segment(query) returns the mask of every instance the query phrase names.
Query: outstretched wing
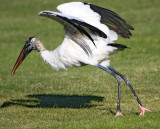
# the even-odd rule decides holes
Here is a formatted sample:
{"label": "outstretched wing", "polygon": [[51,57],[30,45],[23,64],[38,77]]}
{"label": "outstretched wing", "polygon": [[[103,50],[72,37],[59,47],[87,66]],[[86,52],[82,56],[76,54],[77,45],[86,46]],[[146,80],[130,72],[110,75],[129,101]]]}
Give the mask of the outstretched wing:
{"label": "outstretched wing", "polygon": [[80,18],[87,22],[88,23],[94,26],[95,26],[107,34],[107,36],[111,38],[112,40],[116,40],[117,38],[116,34],[111,31],[109,31],[102,25],[104,24],[110,29],[108,30],[112,30],[121,36],[125,38],[130,38],[128,37],[132,35],[130,31],[135,29],[130,25],[122,18],[117,14],[114,12],[104,8],[100,7],[97,6],[92,4],[80,2],[71,2],[69,3],[65,3],[61,5],[58,6],[57,9],[64,14]]}
{"label": "outstretched wing", "polygon": [[89,5],[92,10],[97,13],[101,16],[101,23],[106,24],[110,29],[115,31],[116,32],[121,36],[124,38],[130,38],[128,37],[132,35],[130,31],[128,30],[134,30],[134,28],[130,25],[122,18],[119,15],[112,11],[101,7],[99,7],[95,5],[87,3],[83,3],[86,5]]}
{"label": "outstretched wing", "polygon": [[97,28],[87,23],[82,20],[75,17],[70,16],[62,13],[60,13],[49,11],[42,11],[41,13],[40,11],[38,15],[41,16],[47,17],[52,19],[62,24],[63,25],[69,24],[71,26],[77,29],[81,34],[85,34],[93,43],[95,45],[94,41],[93,39],[87,31],[86,28],[90,30],[94,34],[104,38],[107,38],[107,36],[104,32]]}

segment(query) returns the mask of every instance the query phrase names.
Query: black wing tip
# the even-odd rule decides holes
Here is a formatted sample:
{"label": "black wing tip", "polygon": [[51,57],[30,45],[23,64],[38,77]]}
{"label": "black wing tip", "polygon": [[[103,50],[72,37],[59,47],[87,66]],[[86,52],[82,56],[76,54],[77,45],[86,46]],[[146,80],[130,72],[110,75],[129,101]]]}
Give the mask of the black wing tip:
{"label": "black wing tip", "polygon": [[42,11],[38,13],[38,16],[44,16],[42,15],[46,14],[45,11]]}
{"label": "black wing tip", "polygon": [[135,29],[130,25],[128,25],[128,29],[133,30]]}
{"label": "black wing tip", "polygon": [[109,27],[112,31],[113,30],[118,33],[121,37],[125,38],[129,38],[129,36],[132,36],[131,32],[128,30],[134,30],[134,28],[130,25],[120,16],[116,13],[108,9],[101,7],[99,7],[95,5],[89,3],[83,2],[85,5],[90,5],[91,9],[98,13],[102,14],[105,13],[103,14],[108,14],[110,18],[114,18],[115,21],[119,23],[117,24],[118,23],[114,23],[114,25],[110,25]]}
{"label": "black wing tip", "polygon": [[38,13],[38,16],[43,16],[47,14],[53,14],[49,11],[42,11]]}
{"label": "black wing tip", "polygon": [[[132,34],[129,30],[123,31],[119,29],[115,29],[115,31],[113,28],[114,31],[122,37],[124,38],[128,38],[129,40],[130,36],[132,36]],[[111,29],[112,29],[112,28],[111,27]]]}

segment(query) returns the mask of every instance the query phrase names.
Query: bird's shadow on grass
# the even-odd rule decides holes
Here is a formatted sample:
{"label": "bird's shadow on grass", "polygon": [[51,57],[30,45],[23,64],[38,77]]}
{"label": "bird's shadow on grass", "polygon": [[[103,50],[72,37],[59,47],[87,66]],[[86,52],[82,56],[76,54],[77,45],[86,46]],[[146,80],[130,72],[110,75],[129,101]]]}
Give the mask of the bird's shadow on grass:
{"label": "bird's shadow on grass", "polygon": [[10,107],[8,106],[17,105],[22,106],[30,108],[90,108],[96,106],[100,106],[96,104],[92,104],[92,101],[97,101],[94,103],[98,102],[103,101],[104,97],[95,96],[87,95],[79,96],[81,95],[61,95],[43,94],[35,94],[33,95],[29,95],[25,96],[25,99],[18,99],[12,100],[5,102],[1,105],[1,108]]}
{"label": "bird's shadow on grass", "polygon": [[[9,101],[4,102],[0,107],[0,108],[4,108],[12,106],[21,106],[29,108],[71,108],[75,109],[86,108],[96,107],[96,109],[102,110],[106,110],[110,112],[113,115],[115,115],[115,112],[114,112],[116,109],[109,107],[108,108],[102,105],[104,104],[100,103],[103,101],[104,97],[88,95],[62,95],[44,94],[35,94],[31,95],[28,95],[23,98],[25,99],[13,99]],[[127,111],[129,112],[133,114],[139,115],[138,114],[137,112]]]}

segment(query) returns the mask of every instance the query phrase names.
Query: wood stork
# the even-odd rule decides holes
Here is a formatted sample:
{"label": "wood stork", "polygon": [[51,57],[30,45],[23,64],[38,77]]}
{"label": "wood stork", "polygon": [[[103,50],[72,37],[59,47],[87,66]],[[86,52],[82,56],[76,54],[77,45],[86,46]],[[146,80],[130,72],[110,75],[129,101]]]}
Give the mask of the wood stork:
{"label": "wood stork", "polygon": [[144,115],[145,111],[151,111],[143,107],[138,97],[133,89],[129,80],[110,66],[110,62],[108,59],[111,55],[123,49],[128,48],[124,45],[114,43],[118,38],[117,34],[124,38],[128,38],[132,35],[130,31],[135,29],[130,25],[123,19],[119,15],[112,11],[89,3],[77,2],[71,2],[69,3],[64,3],[56,8],[61,12],[45,11],[39,12],[37,15],[47,17],[54,20],[58,22],[64,26],[65,33],[65,37],[63,42],[55,50],[49,51],[44,47],[41,41],[37,38],[32,36],[26,41],[24,46],[13,68],[12,73],[12,77],[18,67],[29,53],[33,50],[37,50],[40,54],[44,61],[49,64],[52,68],[57,70],[62,69],[67,70],[67,67],[75,66],[79,66],[90,65],[95,66],[105,71],[115,77],[118,82],[118,102],[117,106],[116,117],[122,115],[120,111],[120,95],[121,77],[131,90],[137,101],[140,107],[141,112],[140,115]]}

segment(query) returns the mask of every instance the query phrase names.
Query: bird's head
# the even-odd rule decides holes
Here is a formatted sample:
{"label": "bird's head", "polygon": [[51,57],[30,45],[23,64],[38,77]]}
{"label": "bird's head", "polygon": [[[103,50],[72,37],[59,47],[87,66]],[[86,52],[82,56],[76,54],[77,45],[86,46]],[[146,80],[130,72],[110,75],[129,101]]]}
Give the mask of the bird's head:
{"label": "bird's head", "polygon": [[29,37],[25,43],[25,44],[16,62],[12,70],[12,74],[11,74],[12,76],[12,78],[15,72],[18,67],[30,52],[33,50],[41,51],[45,49],[43,45],[38,38],[31,36],[33,37]]}

